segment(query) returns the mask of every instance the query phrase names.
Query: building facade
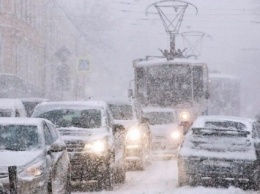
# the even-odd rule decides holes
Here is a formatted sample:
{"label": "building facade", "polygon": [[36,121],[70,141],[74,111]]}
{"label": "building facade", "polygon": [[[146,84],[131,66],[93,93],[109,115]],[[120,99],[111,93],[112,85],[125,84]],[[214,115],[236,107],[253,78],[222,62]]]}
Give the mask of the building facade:
{"label": "building facade", "polygon": [[[35,97],[43,97],[52,100],[70,99],[71,100],[84,98],[84,86],[78,88],[78,80],[82,80],[83,75],[79,74],[75,69],[77,65],[77,58],[85,53],[84,49],[79,50],[79,48],[85,48],[84,43],[81,39],[81,35],[79,31],[60,4],[55,0],[0,0],[0,85],[1,89],[0,93],[0,97],[16,98]],[[75,91],[77,87],[81,92]]]}

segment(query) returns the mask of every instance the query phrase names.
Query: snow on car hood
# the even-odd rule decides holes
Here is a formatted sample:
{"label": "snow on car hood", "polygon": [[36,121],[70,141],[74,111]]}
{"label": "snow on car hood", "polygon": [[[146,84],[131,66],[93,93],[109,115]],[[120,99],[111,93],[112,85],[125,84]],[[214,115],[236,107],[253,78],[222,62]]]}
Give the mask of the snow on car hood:
{"label": "snow on car hood", "polygon": [[69,127],[67,128],[58,128],[58,130],[63,140],[67,141],[72,140],[90,141],[101,139],[109,135],[109,133],[107,129],[105,128],[99,128],[85,129],[73,127]]}
{"label": "snow on car hood", "polygon": [[138,125],[138,120],[114,120],[114,123],[122,125],[127,129],[128,129],[133,126],[136,125]]}
{"label": "snow on car hood", "polygon": [[31,162],[39,158],[43,155],[43,151],[42,150],[34,151],[9,151],[3,150],[5,151],[0,151],[0,159],[1,157],[0,164],[0,168],[4,167],[13,166],[23,166],[30,163]]}
{"label": "snow on car hood", "polygon": [[173,131],[178,129],[178,127],[177,129],[178,125],[173,123],[169,124],[157,125],[149,125],[152,135],[156,135],[167,136]]}

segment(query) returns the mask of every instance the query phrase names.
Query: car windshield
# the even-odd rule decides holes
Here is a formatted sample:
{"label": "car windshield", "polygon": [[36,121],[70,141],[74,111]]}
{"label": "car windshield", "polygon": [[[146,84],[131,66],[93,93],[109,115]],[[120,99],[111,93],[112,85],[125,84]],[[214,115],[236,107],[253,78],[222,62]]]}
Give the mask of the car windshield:
{"label": "car windshield", "polygon": [[148,112],[150,113],[146,113],[143,115],[147,118],[148,118],[150,126],[151,125],[159,125],[173,123],[174,121],[174,116],[172,112]]}
{"label": "car windshield", "polygon": [[39,149],[41,147],[39,141],[39,137],[38,133],[37,126],[31,125],[0,125],[0,150],[22,151],[26,151],[35,149]]}
{"label": "car windshield", "polygon": [[43,113],[38,116],[38,117],[48,119],[58,127],[68,127],[87,128],[100,128],[101,126],[101,111],[97,109],[87,109],[83,110],[73,109],[61,109],[57,110],[54,110]]}
{"label": "car windshield", "polygon": [[12,111],[11,109],[0,109],[0,117],[11,117]]}
{"label": "car windshield", "polygon": [[133,110],[131,105],[121,105],[113,104],[109,104],[109,107],[111,111],[114,118],[114,119],[119,120],[132,120],[133,118]]}

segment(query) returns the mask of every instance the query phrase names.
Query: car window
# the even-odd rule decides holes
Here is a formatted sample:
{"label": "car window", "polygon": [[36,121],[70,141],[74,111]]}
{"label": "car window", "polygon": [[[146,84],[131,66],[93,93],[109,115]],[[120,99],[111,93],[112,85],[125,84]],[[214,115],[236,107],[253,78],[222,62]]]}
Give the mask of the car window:
{"label": "car window", "polygon": [[47,124],[44,122],[43,125],[44,134],[45,140],[45,144],[47,145],[51,145],[54,141],[53,136],[52,138],[52,134]]}
{"label": "car window", "polygon": [[257,122],[253,124],[253,138],[260,138],[260,123],[258,122]]}
{"label": "car window", "polygon": [[55,127],[53,124],[47,123],[48,126],[51,131],[53,139],[53,141],[56,141],[58,139],[58,135]]}
{"label": "car window", "polygon": [[27,151],[35,149],[39,149],[41,147],[40,144],[38,130],[37,126],[33,125],[16,125],[10,124],[12,125],[0,125],[0,150],[22,151]]}
{"label": "car window", "polygon": [[133,109],[131,105],[125,104],[109,104],[109,107],[114,118],[114,119],[119,120],[132,120],[133,118]]}
{"label": "car window", "polygon": [[112,127],[113,122],[113,118],[112,114],[109,110],[108,107],[105,112],[107,119],[107,123],[109,127]]}
{"label": "car window", "polygon": [[174,123],[175,120],[174,115],[172,112],[148,112],[144,113],[144,116],[149,119],[149,124],[152,125],[160,125],[165,124]]}
{"label": "car window", "polygon": [[66,109],[61,109],[53,110],[41,113],[37,117],[46,119],[50,121],[54,124],[59,127],[68,127],[89,128],[100,128],[101,126],[101,110],[97,109],[83,109],[85,110],[70,108],[64,108]]}
{"label": "car window", "polygon": [[18,110],[16,110],[15,115],[15,117],[20,117],[20,114]]}

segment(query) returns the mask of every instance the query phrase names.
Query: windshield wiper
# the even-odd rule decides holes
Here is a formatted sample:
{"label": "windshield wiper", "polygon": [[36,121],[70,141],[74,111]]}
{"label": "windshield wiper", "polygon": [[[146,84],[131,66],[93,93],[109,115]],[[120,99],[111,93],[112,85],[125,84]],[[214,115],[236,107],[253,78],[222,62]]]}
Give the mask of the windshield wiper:
{"label": "windshield wiper", "polygon": [[6,147],[3,149],[11,151],[25,151],[27,149],[23,149],[16,147]]}

